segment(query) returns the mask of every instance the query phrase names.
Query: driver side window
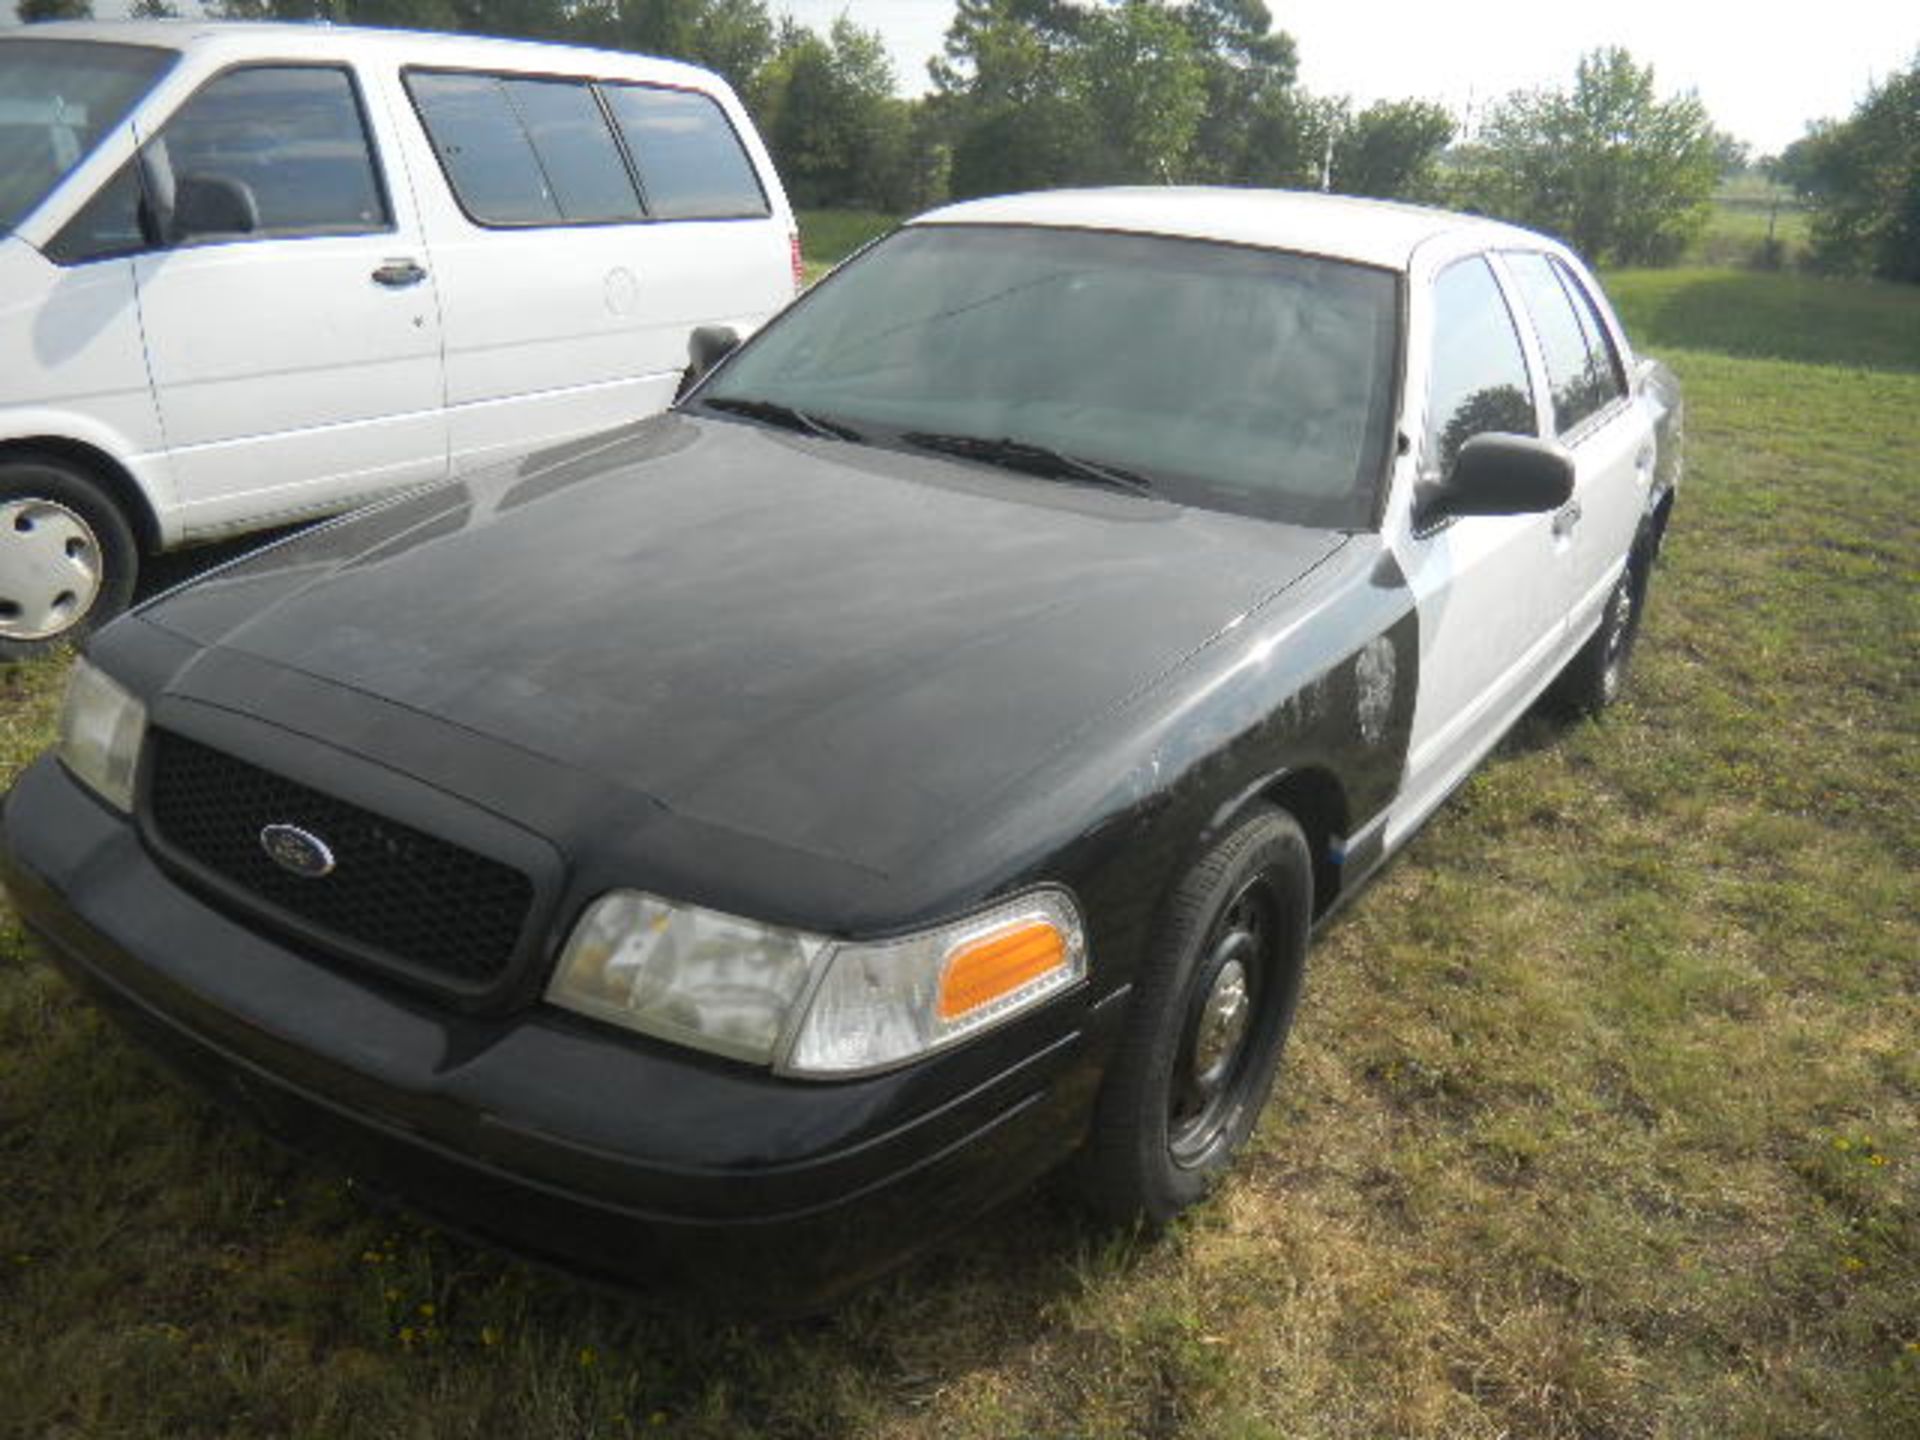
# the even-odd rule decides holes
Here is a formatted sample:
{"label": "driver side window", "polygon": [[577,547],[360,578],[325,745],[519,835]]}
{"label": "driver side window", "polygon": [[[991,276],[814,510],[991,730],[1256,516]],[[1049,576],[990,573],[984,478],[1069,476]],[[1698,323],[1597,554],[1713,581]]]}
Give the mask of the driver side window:
{"label": "driver side window", "polygon": [[[329,66],[273,66],[242,67],[214,78],[182,106],[147,148],[151,179],[170,194],[174,223],[169,244],[368,233],[391,229],[391,219],[354,81],[345,70]],[[48,248],[57,263],[72,264],[145,250],[155,240],[151,218],[140,215],[145,186],[130,162],[75,216]]]}
{"label": "driver side window", "polygon": [[1454,263],[1439,276],[1434,287],[1434,315],[1425,468],[1439,476],[1448,473],[1467,439],[1490,432],[1537,436],[1538,430],[1534,399],[1521,344],[1507,303],[1485,258],[1477,256]]}

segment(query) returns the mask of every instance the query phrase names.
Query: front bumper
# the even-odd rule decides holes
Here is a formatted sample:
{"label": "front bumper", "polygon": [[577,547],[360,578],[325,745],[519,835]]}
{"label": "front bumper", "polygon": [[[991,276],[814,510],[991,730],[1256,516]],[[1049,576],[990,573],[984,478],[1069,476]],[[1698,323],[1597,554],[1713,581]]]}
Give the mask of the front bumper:
{"label": "front bumper", "polygon": [[170,880],[148,857],[130,823],[105,809],[46,758],[21,775],[0,818],[0,872],[21,919],[55,963],[144,1044],[284,1141],[337,1162],[371,1186],[457,1228],[558,1266],[667,1295],[765,1311],[811,1309],[906,1258],[1035,1178],[1069,1152],[1084,1132],[1116,1006],[1068,1017],[1055,1006],[955,1054],[884,1076],[828,1085],[791,1081],[626,1035],[541,1005],[500,1019],[457,1015],[377,981],[322,963],[241,924]]}

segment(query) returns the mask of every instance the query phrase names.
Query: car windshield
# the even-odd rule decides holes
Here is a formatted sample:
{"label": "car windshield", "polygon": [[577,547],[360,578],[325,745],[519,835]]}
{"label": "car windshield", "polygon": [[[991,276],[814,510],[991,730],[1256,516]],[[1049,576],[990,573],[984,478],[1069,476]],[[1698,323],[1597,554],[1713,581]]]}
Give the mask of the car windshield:
{"label": "car windshield", "polygon": [[52,192],[152,87],[178,53],[153,47],[62,40],[0,39],[0,235],[11,231]]}
{"label": "car windshield", "polygon": [[1388,450],[1398,321],[1396,278],[1388,271],[1330,259],[1188,239],[1035,227],[931,224],[904,228],[845,267],[753,340],[700,392],[695,407],[767,419],[777,412],[881,442],[917,445],[1068,480],[1123,480],[1177,501],[1309,525],[1356,529],[1369,526]]}

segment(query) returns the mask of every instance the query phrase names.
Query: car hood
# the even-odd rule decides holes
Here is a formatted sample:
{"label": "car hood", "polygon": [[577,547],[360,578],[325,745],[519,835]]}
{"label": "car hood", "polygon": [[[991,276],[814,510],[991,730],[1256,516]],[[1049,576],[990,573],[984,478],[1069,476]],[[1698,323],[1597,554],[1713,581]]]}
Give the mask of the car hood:
{"label": "car hood", "polygon": [[[224,647],[407,707],[639,792],[681,814],[889,873],[944,830],[1329,556],[1344,536],[1186,508],[1146,498],[730,422],[672,415],[502,471],[418,493],[270,547],[148,605],[145,619],[206,647]],[[173,687],[191,695],[191,665]]]}

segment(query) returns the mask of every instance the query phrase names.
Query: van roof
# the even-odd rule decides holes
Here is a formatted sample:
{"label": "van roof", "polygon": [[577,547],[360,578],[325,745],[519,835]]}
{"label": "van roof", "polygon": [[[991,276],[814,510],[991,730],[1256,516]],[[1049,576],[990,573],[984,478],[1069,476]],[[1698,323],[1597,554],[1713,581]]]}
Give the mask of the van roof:
{"label": "van roof", "polygon": [[1407,270],[1416,248],[1441,236],[1475,237],[1490,245],[1540,244],[1542,237],[1519,228],[1473,216],[1402,203],[1316,193],[1241,188],[1163,186],[1059,190],[990,198],[950,205],[921,216],[913,223],[1026,225],[1122,231],[1221,241],[1321,255],[1397,270]]}
{"label": "van roof", "polygon": [[323,22],[304,23],[165,19],[153,20],[48,22],[0,35],[0,43],[10,39],[60,39],[156,46],[182,51],[212,52],[235,60],[337,58],[350,51],[423,64],[512,66],[529,71],[563,74],[610,74],[712,86],[717,78],[708,70],[683,62],[629,52],[604,50],[537,40],[512,40],[463,34],[335,25]]}

